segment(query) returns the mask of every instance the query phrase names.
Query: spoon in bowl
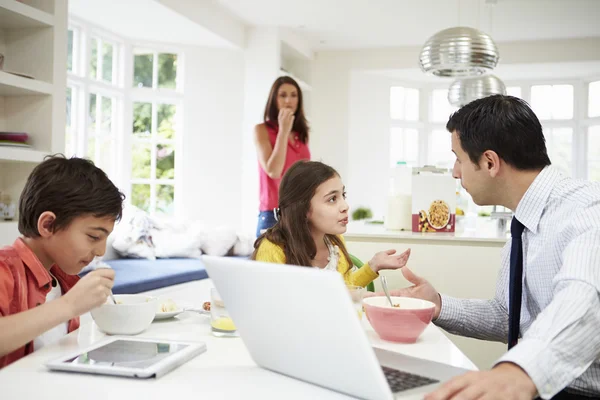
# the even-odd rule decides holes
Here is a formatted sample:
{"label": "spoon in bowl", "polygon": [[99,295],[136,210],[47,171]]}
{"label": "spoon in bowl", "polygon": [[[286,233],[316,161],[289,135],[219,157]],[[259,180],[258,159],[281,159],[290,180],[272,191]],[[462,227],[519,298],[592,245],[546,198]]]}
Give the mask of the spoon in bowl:
{"label": "spoon in bowl", "polygon": [[394,307],[390,296],[388,290],[386,277],[383,275],[380,276],[383,289],[386,296],[389,302],[391,307]]}

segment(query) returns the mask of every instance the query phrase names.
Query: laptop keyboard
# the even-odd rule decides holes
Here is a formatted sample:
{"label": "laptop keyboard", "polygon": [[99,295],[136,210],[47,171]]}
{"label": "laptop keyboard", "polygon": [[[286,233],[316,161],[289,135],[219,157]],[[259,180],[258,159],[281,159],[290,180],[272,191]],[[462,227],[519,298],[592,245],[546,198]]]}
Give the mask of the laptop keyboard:
{"label": "laptop keyboard", "polygon": [[388,367],[382,366],[384,374],[393,393],[397,393],[403,391],[439,382],[440,381],[429,378],[393,369]]}

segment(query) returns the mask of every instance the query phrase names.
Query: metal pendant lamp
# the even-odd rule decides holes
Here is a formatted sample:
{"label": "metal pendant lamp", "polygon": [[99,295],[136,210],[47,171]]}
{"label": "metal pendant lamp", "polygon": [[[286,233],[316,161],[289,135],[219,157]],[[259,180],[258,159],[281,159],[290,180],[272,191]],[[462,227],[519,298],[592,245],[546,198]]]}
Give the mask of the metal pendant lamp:
{"label": "metal pendant lamp", "polygon": [[479,30],[468,27],[454,27],[440,31],[427,40],[421,51],[419,59],[420,66],[423,72],[432,74],[441,77],[458,77],[483,75],[495,68],[499,60],[499,54],[496,44],[489,35]]}
{"label": "metal pendant lamp", "polygon": [[506,94],[506,88],[504,83],[497,77],[493,75],[485,75],[480,77],[459,79],[453,82],[450,86],[448,93],[448,100],[450,104],[457,107],[461,107],[469,103],[474,100],[497,94]]}

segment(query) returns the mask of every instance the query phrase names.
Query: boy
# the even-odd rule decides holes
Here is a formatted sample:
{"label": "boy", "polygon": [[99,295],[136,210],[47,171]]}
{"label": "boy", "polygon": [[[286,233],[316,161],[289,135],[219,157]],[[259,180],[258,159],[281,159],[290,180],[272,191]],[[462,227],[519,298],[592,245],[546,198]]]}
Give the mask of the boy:
{"label": "boy", "polygon": [[0,249],[0,368],[7,365],[77,329],[79,325],[79,316],[105,303],[114,282],[114,270],[105,269],[93,271],[81,279],[76,275],[95,257],[104,255],[106,247],[106,239],[121,216],[124,197],[101,169],[97,168],[91,161],[78,158],[65,159],[62,155],[48,158],[36,167],[29,177],[20,198],[19,209],[19,230],[22,236],[11,245]]}

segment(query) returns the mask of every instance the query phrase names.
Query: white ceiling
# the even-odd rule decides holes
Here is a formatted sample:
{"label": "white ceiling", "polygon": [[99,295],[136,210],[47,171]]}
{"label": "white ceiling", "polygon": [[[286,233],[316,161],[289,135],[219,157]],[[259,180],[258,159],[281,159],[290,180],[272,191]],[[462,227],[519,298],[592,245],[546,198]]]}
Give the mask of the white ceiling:
{"label": "white ceiling", "polygon": [[[430,36],[442,29],[458,25],[467,25],[487,31],[498,42],[588,37],[600,37],[600,0],[393,0],[215,0],[250,26],[274,26],[293,29],[295,33],[309,40],[314,50],[410,46],[421,46]],[[497,4],[490,6],[489,2]]]}
{"label": "white ceiling", "polygon": [[231,47],[230,43],[209,30],[154,0],[69,0],[69,12],[76,17],[83,19],[111,32],[124,37],[151,42],[183,44],[216,47]]}

